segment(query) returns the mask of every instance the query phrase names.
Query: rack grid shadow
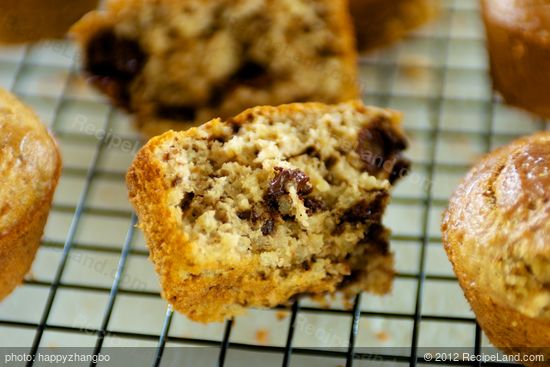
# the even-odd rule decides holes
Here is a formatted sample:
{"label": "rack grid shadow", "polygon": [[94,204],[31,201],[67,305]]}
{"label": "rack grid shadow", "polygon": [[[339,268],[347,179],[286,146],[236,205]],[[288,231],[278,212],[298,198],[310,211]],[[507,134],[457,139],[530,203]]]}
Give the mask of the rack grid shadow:
{"label": "rack grid shadow", "polygon": [[[125,171],[140,145],[139,136],[133,131],[128,117],[111,107],[88,87],[78,75],[78,54],[70,42],[49,42],[31,46],[0,49],[0,85],[11,90],[34,108],[58,138],[63,155],[65,166],[44,239],[31,273],[22,287],[0,305],[0,346],[27,347],[29,354],[48,346],[71,345],[93,347],[95,352],[111,346],[147,346],[155,350],[149,365],[162,366],[166,348],[188,345],[211,347],[216,352],[216,365],[237,365],[242,353],[267,353],[274,366],[307,366],[309,357],[314,365],[383,365],[410,366],[434,364],[419,355],[419,348],[458,345],[477,353],[488,343],[463,297],[441,247],[440,216],[453,189],[474,161],[484,153],[519,136],[548,128],[547,123],[507,107],[492,93],[488,74],[482,26],[476,0],[441,0],[443,7],[438,20],[395,46],[360,57],[360,67],[365,103],[391,107],[405,112],[405,127],[411,140],[410,155],[413,161],[413,174],[403,181],[396,190],[385,222],[393,229],[392,244],[397,256],[397,273],[393,294],[380,299],[366,293],[356,297],[350,310],[335,304],[326,308],[306,299],[272,310],[252,310],[249,315],[217,325],[196,324],[173,312],[161,298],[156,278],[142,236],[135,226],[137,221],[127,201],[124,183]],[[478,362],[457,362],[452,365],[486,365]]]}

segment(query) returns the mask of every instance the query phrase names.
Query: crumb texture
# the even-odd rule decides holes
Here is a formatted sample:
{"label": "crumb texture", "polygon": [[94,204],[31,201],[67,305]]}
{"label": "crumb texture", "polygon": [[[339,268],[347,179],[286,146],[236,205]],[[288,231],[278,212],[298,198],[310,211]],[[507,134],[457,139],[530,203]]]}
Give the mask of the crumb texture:
{"label": "crumb texture", "polygon": [[95,85],[105,92],[119,105],[137,114],[141,124],[157,126],[140,126],[161,133],[172,123],[186,124],[206,121],[217,117],[228,118],[250,107],[261,105],[276,105],[292,102],[316,101],[328,103],[342,102],[358,97],[356,61],[352,28],[345,0],[198,0],[176,1],[110,0],[107,12],[95,12],[86,17],[74,30],[84,47],[86,69]]}
{"label": "crumb texture", "polygon": [[351,294],[366,290],[382,294],[390,289],[393,272],[393,257],[388,247],[388,230],[381,225],[382,216],[389,199],[391,183],[408,172],[408,162],[400,155],[407,145],[399,126],[400,115],[392,111],[365,107],[358,102],[333,106],[318,104],[299,104],[251,109],[228,121],[214,120],[198,128],[179,133],[169,132],[150,141],[138,155],[128,174],[130,198],[136,208],[151,251],[151,255],[160,273],[165,296],[180,311],[199,321],[219,320],[239,313],[247,306],[272,306],[286,302],[292,297],[304,293],[321,294],[339,289]]}

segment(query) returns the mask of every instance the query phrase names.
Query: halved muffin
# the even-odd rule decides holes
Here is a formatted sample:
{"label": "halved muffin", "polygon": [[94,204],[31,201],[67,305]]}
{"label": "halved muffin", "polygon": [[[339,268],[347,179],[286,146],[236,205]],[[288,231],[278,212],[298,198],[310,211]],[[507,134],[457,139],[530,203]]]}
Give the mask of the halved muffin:
{"label": "halved muffin", "polygon": [[389,232],[381,223],[393,183],[408,171],[408,161],[401,156],[407,144],[399,125],[400,114],[394,111],[364,106],[358,101],[332,106],[315,103],[253,108],[227,121],[218,119],[184,132],[168,132],[151,140],[138,154],[127,175],[130,199],[136,210],[162,284],[164,297],[179,311],[198,321],[219,321],[243,312],[246,307],[269,307],[284,303],[300,294],[320,295],[341,289],[348,297],[364,290],[383,295],[390,290],[393,276],[393,256],[389,249]]}
{"label": "halved muffin", "polygon": [[109,96],[112,101],[137,116],[137,125],[145,135],[154,136],[170,129],[181,130],[218,117],[229,118],[248,108],[260,105],[276,105],[293,102],[313,102],[336,103],[358,98],[357,62],[352,25],[346,0],[157,0],[110,0],[104,12],[92,12],[74,27],[74,32],[83,49],[83,67],[93,84]]}

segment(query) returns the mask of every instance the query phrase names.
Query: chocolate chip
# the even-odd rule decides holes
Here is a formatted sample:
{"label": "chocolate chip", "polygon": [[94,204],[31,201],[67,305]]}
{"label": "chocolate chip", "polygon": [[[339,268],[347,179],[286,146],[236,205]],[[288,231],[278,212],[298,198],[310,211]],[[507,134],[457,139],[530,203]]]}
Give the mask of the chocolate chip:
{"label": "chocolate chip", "polygon": [[220,106],[224,102],[224,98],[234,89],[236,84],[234,85],[224,84],[220,84],[222,85],[217,85],[212,87],[209,98],[204,105],[214,108]]}
{"label": "chocolate chip", "polygon": [[237,213],[237,217],[242,220],[249,220],[251,216],[252,211],[250,210],[244,210],[246,211],[239,212]]}
{"label": "chocolate chip", "polygon": [[171,120],[188,121],[192,121],[196,120],[196,111],[194,108],[186,106],[176,106],[162,105],[157,108],[156,113],[158,117]]}
{"label": "chocolate chip", "polygon": [[380,221],[389,195],[385,192],[379,192],[373,200],[363,199],[345,211],[340,220],[343,223],[364,223],[369,221],[378,222]]}
{"label": "chocolate chip", "polygon": [[403,177],[405,177],[410,172],[411,166],[411,161],[403,157],[400,157],[396,162],[394,165],[391,173],[388,180],[392,185],[397,181]]}
{"label": "chocolate chip", "polygon": [[265,236],[266,236],[272,233],[274,229],[275,225],[275,223],[273,219],[269,219],[262,225],[261,230],[262,234]]}
{"label": "chocolate chip", "polygon": [[365,233],[365,235],[361,243],[367,243],[374,246],[376,250],[383,254],[389,254],[389,231],[380,223],[372,223],[368,228]]}
{"label": "chocolate chip", "polygon": [[182,178],[180,177],[176,177],[176,178],[172,180],[171,185],[172,189],[173,188],[177,186],[182,182]]}
{"label": "chocolate chip", "polygon": [[359,157],[364,164],[364,168],[369,174],[377,176],[382,170],[387,170],[388,176],[391,175],[394,166],[400,156],[401,151],[405,150],[408,144],[404,137],[392,124],[389,120],[384,117],[380,117],[367,126],[362,128],[358,135],[358,144],[356,150]]}
{"label": "chocolate chip", "polygon": [[293,170],[276,167],[275,170],[276,174],[274,178],[270,183],[266,195],[267,205],[274,210],[278,210],[278,199],[284,195],[288,194],[288,190],[287,186],[291,183],[295,184],[297,192],[299,196],[305,196],[312,192],[313,188],[309,182],[309,177],[303,172],[299,170]]}
{"label": "chocolate chip", "polygon": [[[260,64],[252,61],[248,61],[243,64],[235,73],[225,80],[217,84],[212,86],[207,100],[203,102],[203,106],[215,109],[223,104],[228,95],[230,95],[238,88],[244,85],[256,88],[262,88],[272,82],[271,78],[267,69]],[[157,113],[162,115],[167,118],[171,119],[192,121],[196,120],[196,110],[188,106],[175,106],[173,107],[167,106],[162,108]],[[240,128],[239,125],[234,132],[236,134]]]}
{"label": "chocolate chip", "polygon": [[270,83],[270,77],[268,71],[265,66],[262,65],[253,61],[247,61],[236,71],[230,79],[230,84],[244,84],[255,87],[260,87]]}
{"label": "chocolate chip", "polygon": [[232,124],[232,131],[234,135],[238,134],[241,129],[241,125],[239,124]]}
{"label": "chocolate chip", "polygon": [[251,209],[246,210],[241,212],[238,212],[237,215],[241,220],[249,220],[253,222],[256,222],[261,218],[261,214],[257,212],[258,211]]}
{"label": "chocolate chip", "polygon": [[307,212],[308,215],[311,215],[317,212],[321,211],[326,210],[326,206],[324,202],[318,199],[312,198],[304,198],[304,206],[308,209]]}
{"label": "chocolate chip", "polygon": [[329,169],[331,169],[338,161],[336,157],[332,156],[328,158],[327,158],[324,163],[326,168]]}
{"label": "chocolate chip", "polygon": [[322,47],[317,51],[317,52],[320,57],[323,58],[335,57],[336,56],[340,53],[339,52],[334,46],[330,45],[326,45]]}
{"label": "chocolate chip", "polygon": [[311,146],[305,150],[305,154],[312,157],[320,158],[320,155],[318,151],[315,147]]}
{"label": "chocolate chip", "polygon": [[146,56],[137,41],[127,38],[117,36],[112,30],[106,30],[94,36],[89,42],[85,51],[86,57],[86,63],[85,67],[86,71],[92,75],[92,82],[107,93],[124,107],[129,108],[129,87],[131,82],[142,69],[146,60]]}
{"label": "chocolate chip", "polygon": [[182,211],[186,211],[190,207],[191,203],[195,196],[196,195],[192,192],[188,192],[190,193],[185,193],[179,205]]}
{"label": "chocolate chip", "polygon": [[99,33],[89,41],[87,50],[87,69],[95,75],[110,76],[121,79],[130,79],[140,72],[145,62],[145,55],[141,49],[137,41],[127,38],[116,36],[112,30],[108,30]]}
{"label": "chocolate chip", "polygon": [[380,223],[372,223],[368,228],[366,232],[365,233],[365,238],[370,238],[379,239],[386,231],[385,227]]}
{"label": "chocolate chip", "polygon": [[282,192],[282,190],[286,190],[286,186],[290,181],[294,181],[296,185],[296,192],[300,195],[306,195],[312,192],[313,188],[309,182],[309,177],[303,172],[297,169],[292,170],[276,167],[275,170],[279,174],[277,178],[276,176],[271,183],[270,189],[273,188],[274,190]]}

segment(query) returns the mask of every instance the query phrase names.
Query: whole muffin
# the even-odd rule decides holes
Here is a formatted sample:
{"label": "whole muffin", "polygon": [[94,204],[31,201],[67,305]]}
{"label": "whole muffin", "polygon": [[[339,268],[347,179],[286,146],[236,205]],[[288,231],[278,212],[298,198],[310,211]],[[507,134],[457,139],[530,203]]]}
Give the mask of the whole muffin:
{"label": "whole muffin", "polygon": [[407,33],[424,24],[435,16],[437,12],[438,7],[435,0],[350,0],[350,7],[355,27],[358,48],[363,51],[390,44],[404,37]]}
{"label": "whole muffin", "polygon": [[105,12],[95,11],[83,18],[73,29],[83,51],[83,68],[93,85],[110,97],[112,102],[136,115],[138,128],[147,136],[153,136],[171,129],[182,130],[217,117],[229,118],[252,106],[275,105],[293,102],[313,102],[336,103],[358,98],[357,61],[353,32],[346,0],[177,0],[109,0]]}
{"label": "whole muffin", "polygon": [[442,225],[444,245],[465,294],[483,329],[493,344],[510,353],[535,354],[546,353],[546,361],[550,344],[550,243],[550,132],[544,132],[516,141],[487,155],[468,175],[452,197]]}
{"label": "whole muffin", "polygon": [[483,17],[487,36],[487,44],[494,87],[504,98],[506,102],[546,118],[550,116],[550,0],[482,0]]}
{"label": "whole muffin", "polygon": [[74,23],[87,12],[97,7],[98,0],[73,0],[69,1],[65,0],[2,0],[0,3],[0,43],[17,43],[37,41],[43,39],[62,38]]}
{"label": "whole muffin", "polygon": [[32,111],[21,103],[11,94],[0,88],[0,270],[0,299],[4,298],[21,282],[31,266],[41,238],[61,170],[61,160],[57,146],[46,128]]}

